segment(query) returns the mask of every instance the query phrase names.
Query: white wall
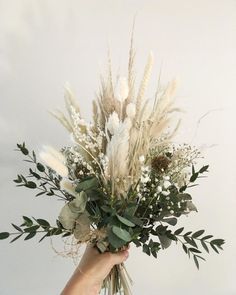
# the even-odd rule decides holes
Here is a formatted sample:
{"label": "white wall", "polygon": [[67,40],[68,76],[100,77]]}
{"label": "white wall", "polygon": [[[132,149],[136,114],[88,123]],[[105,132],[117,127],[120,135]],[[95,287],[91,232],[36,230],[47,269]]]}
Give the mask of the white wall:
{"label": "white wall", "polygon": [[[109,42],[114,62],[114,70],[120,69],[124,75],[133,16],[137,13],[135,33],[135,43],[137,50],[137,76],[140,78],[148,51],[152,48],[155,58],[155,67],[149,94],[153,93],[158,72],[162,62],[163,68],[162,75],[163,83],[178,75],[181,82],[178,93],[178,103],[188,111],[184,117],[182,131],[179,137],[182,141],[191,141],[198,119],[211,109],[210,114],[202,119],[198,132],[191,143],[198,145],[215,145],[205,151],[205,162],[210,164],[210,172],[207,179],[203,179],[200,186],[192,190],[199,213],[180,220],[180,224],[194,230],[203,228],[217,237],[226,239],[225,251],[220,254],[205,255],[208,261],[202,264],[199,272],[178,245],[160,253],[157,260],[150,258],[133,247],[127,264],[134,281],[134,295],[179,294],[236,295],[235,275],[236,271],[235,170],[235,138],[236,60],[235,56],[236,42],[236,0],[167,0],[157,1],[145,0],[82,1],[42,0],[38,1],[0,0],[0,173],[0,231],[12,230],[10,223],[20,224],[22,215],[48,219],[53,223],[63,203],[47,197],[34,198],[32,192],[22,188],[16,188],[12,181],[17,173],[21,173],[26,170],[20,156],[13,151],[17,142],[25,141],[29,147],[38,151],[42,143],[51,144],[59,147],[69,142],[67,132],[46,112],[58,107],[63,109],[63,85],[68,80],[77,94],[86,118],[91,114],[91,101],[98,86],[99,71],[105,67],[107,47]],[[26,242],[22,240],[11,244],[7,241],[0,241],[0,295],[33,295],[59,294],[74,268],[72,261],[55,255],[48,240],[39,244],[37,238]],[[56,241],[57,247],[60,248],[60,241]]]}

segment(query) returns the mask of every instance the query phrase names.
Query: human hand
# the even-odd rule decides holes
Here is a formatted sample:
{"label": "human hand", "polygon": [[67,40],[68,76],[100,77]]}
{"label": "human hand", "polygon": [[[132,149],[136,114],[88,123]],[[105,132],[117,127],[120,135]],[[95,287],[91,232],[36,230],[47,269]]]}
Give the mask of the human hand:
{"label": "human hand", "polygon": [[62,292],[61,295],[98,295],[102,286],[103,280],[107,277],[114,265],[119,264],[123,262],[127,259],[129,254],[127,249],[116,253],[106,252],[101,254],[96,248],[89,244],[88,244],[86,248],[85,252],[78,266]]}

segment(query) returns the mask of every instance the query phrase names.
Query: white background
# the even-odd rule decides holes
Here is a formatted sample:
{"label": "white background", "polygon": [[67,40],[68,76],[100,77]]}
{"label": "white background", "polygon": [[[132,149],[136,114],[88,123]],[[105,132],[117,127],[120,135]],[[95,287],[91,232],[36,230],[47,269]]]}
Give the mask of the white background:
{"label": "white background", "polygon": [[[193,213],[187,218],[181,218],[179,226],[183,225],[189,230],[206,229],[207,233],[226,240],[223,252],[219,255],[212,251],[211,255],[205,254],[207,261],[202,263],[199,272],[188,258],[179,245],[160,252],[156,261],[132,246],[127,264],[134,282],[133,290],[135,295],[188,295],[231,295],[236,294],[235,274],[236,270],[236,228],[235,212],[236,208],[235,187],[235,142],[236,56],[236,0],[172,0],[152,1],[124,0],[74,1],[50,0],[46,1],[0,0],[0,6],[0,202],[0,231],[14,231],[9,223],[21,224],[23,215],[47,219],[53,223],[63,203],[47,196],[34,198],[33,191],[22,188],[16,188],[12,181],[16,175],[27,171],[21,156],[14,151],[16,142],[26,141],[28,147],[38,152],[42,144],[50,144],[58,148],[69,143],[68,133],[46,111],[58,108],[64,109],[63,98],[63,86],[66,81],[70,82],[80,102],[82,110],[87,119],[91,113],[91,101],[98,87],[99,72],[106,67],[107,48],[110,43],[114,71],[120,70],[121,74],[125,76],[132,20],[136,13],[135,44],[137,51],[137,80],[140,79],[148,52],[152,49],[155,59],[154,70],[148,95],[153,96],[158,73],[162,63],[162,82],[166,82],[177,76],[180,81],[177,97],[178,104],[186,110],[179,139],[199,146],[204,145],[208,147],[205,151],[205,163],[210,165],[208,178],[202,179],[199,187],[191,190],[199,210],[198,214]],[[28,241],[18,240],[12,244],[7,240],[0,242],[0,295],[33,295],[59,294],[72,273],[74,266],[71,260],[56,255],[51,248],[49,239],[38,244],[39,237]],[[202,120],[196,133],[197,120],[209,112]],[[60,240],[55,242],[60,250]]]}

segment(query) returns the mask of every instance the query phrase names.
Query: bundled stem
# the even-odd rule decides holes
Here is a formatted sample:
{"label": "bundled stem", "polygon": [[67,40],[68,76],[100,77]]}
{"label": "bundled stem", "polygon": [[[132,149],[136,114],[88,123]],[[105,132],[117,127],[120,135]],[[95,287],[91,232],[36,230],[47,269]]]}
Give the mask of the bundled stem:
{"label": "bundled stem", "polygon": [[115,265],[112,269],[110,273],[104,281],[103,284],[102,290],[104,290],[104,294],[107,295],[113,295],[117,294],[124,295],[132,295],[131,289],[130,286],[132,283],[131,277],[130,277],[124,264],[124,263],[119,264],[121,265]]}

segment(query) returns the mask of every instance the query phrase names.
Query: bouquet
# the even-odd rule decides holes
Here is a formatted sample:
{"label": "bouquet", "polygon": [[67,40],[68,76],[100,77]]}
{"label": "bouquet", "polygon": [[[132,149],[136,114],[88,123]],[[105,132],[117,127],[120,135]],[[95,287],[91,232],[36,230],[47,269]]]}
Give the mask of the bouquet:
{"label": "bouquet", "polygon": [[[175,115],[182,111],[175,104],[176,80],[169,82],[164,88],[158,85],[154,100],[148,99],[145,94],[153,64],[153,54],[149,54],[140,85],[136,90],[134,63],[135,54],[132,37],[130,46],[127,77],[119,77],[114,81],[109,57],[107,77],[101,77],[101,89],[93,103],[93,122],[86,122],[81,113],[80,108],[70,88],[66,87],[65,100],[68,115],[58,111],[52,113],[68,131],[72,141],[71,146],[65,146],[59,150],[46,145],[39,154],[39,161],[34,151],[30,152],[25,143],[17,144],[17,148],[26,158],[31,167],[27,176],[19,174],[14,181],[18,186],[23,186],[38,192],[35,196],[45,196],[56,197],[64,202],[55,224],[51,225],[46,219],[23,216],[23,223],[19,225],[12,224],[16,232],[0,232],[0,240],[13,236],[11,243],[22,237],[28,240],[39,234],[44,233],[39,242],[48,237],[61,235],[63,239],[72,238],[76,247],[84,243],[91,243],[101,252],[108,251],[115,252],[133,243],[148,255],[157,258],[159,251],[167,248],[173,243],[178,243],[199,269],[199,260],[205,260],[201,252],[211,249],[218,253],[224,243],[224,239],[215,239],[202,229],[194,232],[175,227],[179,218],[197,210],[189,191],[208,171],[209,165],[198,166],[198,161],[202,156],[199,149],[186,143],[176,144],[173,139],[180,126],[180,119],[175,120]],[[125,295],[131,294],[130,284],[131,280],[125,266],[121,264],[114,267],[104,282],[103,288],[111,295],[121,292]]]}

